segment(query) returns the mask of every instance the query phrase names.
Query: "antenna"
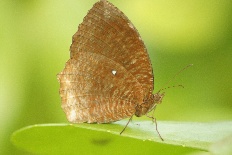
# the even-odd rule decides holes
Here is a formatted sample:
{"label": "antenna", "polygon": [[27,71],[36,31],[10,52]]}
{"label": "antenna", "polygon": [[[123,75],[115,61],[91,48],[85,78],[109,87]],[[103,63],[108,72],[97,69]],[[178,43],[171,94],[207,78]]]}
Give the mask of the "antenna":
{"label": "antenna", "polygon": [[[164,86],[165,86],[173,80],[181,73],[188,68],[194,65],[192,64],[190,64],[188,65],[182,69],[178,72],[164,84],[162,88],[161,86],[161,89],[157,92],[159,92],[168,88],[169,88],[171,87],[164,88]],[[184,87],[183,85],[182,85],[179,85],[175,86],[172,87],[178,87],[177,86],[179,87],[185,88]]]}

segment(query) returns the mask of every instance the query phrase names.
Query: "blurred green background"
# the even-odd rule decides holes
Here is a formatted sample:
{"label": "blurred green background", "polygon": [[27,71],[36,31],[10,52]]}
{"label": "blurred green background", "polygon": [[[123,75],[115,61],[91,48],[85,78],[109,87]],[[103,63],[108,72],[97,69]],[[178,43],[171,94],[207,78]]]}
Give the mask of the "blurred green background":
{"label": "blurred green background", "polygon": [[[185,85],[184,89],[178,88],[174,88],[166,90],[166,95],[162,104],[156,109],[156,116],[158,120],[188,121],[206,122],[210,121],[231,120],[232,116],[232,8],[232,0],[219,0],[203,1],[199,0],[191,1],[189,0],[185,1],[175,0],[169,1],[145,0],[130,0],[126,1],[120,0],[111,0],[112,3],[125,13],[136,27],[144,41],[149,53],[152,62],[155,75],[155,91],[158,91],[174,74],[187,65],[191,63],[195,65],[185,71],[169,84],[170,86],[180,84]],[[0,64],[1,68],[0,83],[0,120],[1,124],[0,133],[0,154],[25,154],[15,149],[10,142],[10,134],[14,131],[22,127],[33,124],[44,123],[52,123],[67,122],[64,114],[60,106],[60,99],[58,91],[59,85],[56,76],[64,67],[65,63],[69,57],[69,47],[71,43],[72,35],[77,31],[77,27],[82,21],[87,12],[97,0],[70,0],[66,1],[24,0],[19,1],[7,0],[2,0],[0,3]]]}

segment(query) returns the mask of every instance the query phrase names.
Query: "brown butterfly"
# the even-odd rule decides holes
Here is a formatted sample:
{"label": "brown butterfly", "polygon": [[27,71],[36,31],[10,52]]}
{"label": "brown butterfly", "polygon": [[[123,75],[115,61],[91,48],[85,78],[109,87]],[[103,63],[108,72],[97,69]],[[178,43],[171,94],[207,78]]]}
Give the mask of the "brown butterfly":
{"label": "brown butterfly", "polygon": [[105,123],[112,122],[133,116],[134,115],[138,117],[145,115],[156,107],[157,104],[161,103],[164,94],[159,92],[155,94],[152,94],[154,87],[154,80],[152,67],[147,50],[137,30],[128,18],[117,8],[106,0],[102,0],[94,4],[94,5],[85,17],[82,23],[78,26],[78,31],[73,35],[72,44],[70,48],[70,58],[66,64],[64,70],[58,74],[58,79],[60,83],[60,94],[62,101],[62,107],[69,121],[73,123],[80,123],[84,122],[91,123]]}

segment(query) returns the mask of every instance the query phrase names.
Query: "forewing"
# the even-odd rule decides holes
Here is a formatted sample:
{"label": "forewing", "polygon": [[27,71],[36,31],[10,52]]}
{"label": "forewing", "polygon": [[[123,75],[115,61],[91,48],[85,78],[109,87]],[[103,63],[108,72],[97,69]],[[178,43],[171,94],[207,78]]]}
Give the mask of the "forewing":
{"label": "forewing", "polygon": [[93,7],[88,13],[81,24],[79,25],[78,30],[73,37],[73,41],[70,49],[71,53],[71,58],[75,56],[78,52],[89,52],[98,54],[108,58],[118,63],[134,76],[142,86],[144,96],[150,94],[153,90],[153,75],[152,68],[148,54],[144,44],[137,30],[126,16],[117,8],[110,3],[105,0],[100,0],[102,1],[96,3]]}

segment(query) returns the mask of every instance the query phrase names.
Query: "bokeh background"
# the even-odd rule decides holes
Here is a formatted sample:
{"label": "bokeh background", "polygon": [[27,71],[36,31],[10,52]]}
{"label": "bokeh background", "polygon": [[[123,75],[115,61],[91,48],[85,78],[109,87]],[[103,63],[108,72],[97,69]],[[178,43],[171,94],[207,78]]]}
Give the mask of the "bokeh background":
{"label": "bokeh background", "polygon": [[[207,122],[228,120],[232,119],[232,0],[219,0],[203,1],[199,0],[191,1],[174,0],[170,1],[146,0],[111,0],[112,3],[125,13],[136,27],[144,41],[149,53],[152,62],[155,75],[155,91],[157,91],[177,72],[189,64],[195,64],[186,70],[168,85],[171,86],[181,84],[186,88],[172,88],[166,90],[166,95],[162,103],[156,110],[156,116],[158,120]],[[10,142],[10,136],[13,131],[28,125],[43,123],[52,123],[67,122],[65,116],[60,107],[59,86],[56,76],[64,67],[65,62],[69,59],[69,48],[71,43],[72,35],[77,31],[77,27],[82,21],[87,12],[97,0],[70,0],[66,1],[24,0],[19,1],[7,0],[0,0],[0,7],[0,120],[1,124],[0,131],[0,154],[25,154],[13,147]]]}

